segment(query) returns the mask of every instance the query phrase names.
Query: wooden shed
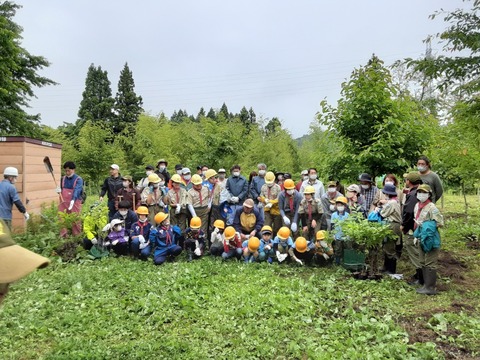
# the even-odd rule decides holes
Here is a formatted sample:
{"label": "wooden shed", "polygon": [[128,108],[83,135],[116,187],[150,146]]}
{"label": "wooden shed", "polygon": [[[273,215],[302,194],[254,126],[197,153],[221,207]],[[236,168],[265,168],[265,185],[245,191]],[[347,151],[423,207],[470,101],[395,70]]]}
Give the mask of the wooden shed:
{"label": "wooden shed", "polygon": [[[15,185],[21,199],[30,214],[40,214],[42,204],[48,205],[52,202],[58,203],[58,196],[55,191],[55,184],[51,174],[47,171],[43,161],[46,155],[49,157],[54,170],[54,174],[58,185],[60,184],[61,172],[61,161],[62,145],[43,141],[25,137],[9,136],[5,137],[0,137],[0,168],[2,176],[4,169],[8,166],[12,166],[17,168],[19,172],[18,182]],[[12,228],[14,232],[24,231],[26,223],[23,216],[14,204],[12,214]]]}

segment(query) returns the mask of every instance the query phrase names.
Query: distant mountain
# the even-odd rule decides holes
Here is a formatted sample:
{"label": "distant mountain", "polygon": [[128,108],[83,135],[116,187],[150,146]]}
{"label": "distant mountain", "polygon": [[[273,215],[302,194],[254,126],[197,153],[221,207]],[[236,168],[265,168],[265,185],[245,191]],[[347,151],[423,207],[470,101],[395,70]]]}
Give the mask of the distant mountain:
{"label": "distant mountain", "polygon": [[304,135],[298,138],[294,139],[299,147],[302,146],[303,142],[307,140],[311,137],[311,134],[308,134]]}

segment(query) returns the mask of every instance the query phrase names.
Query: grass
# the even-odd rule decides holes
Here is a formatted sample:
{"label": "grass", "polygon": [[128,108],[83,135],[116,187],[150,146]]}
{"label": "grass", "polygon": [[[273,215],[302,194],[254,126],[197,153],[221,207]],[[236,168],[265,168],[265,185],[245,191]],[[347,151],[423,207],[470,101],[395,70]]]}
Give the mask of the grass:
{"label": "grass", "polygon": [[[217,259],[207,258],[189,263],[182,260],[155,268],[152,263],[112,257],[95,261],[82,260],[71,263],[62,263],[57,256],[50,267],[36,272],[12,286],[9,295],[0,309],[0,359],[140,359],[152,357],[164,359],[398,359],[474,358],[480,356],[480,347],[477,340],[480,335],[478,250],[467,248],[462,230],[475,225],[480,218],[477,199],[472,197],[472,216],[465,221],[462,203],[457,208],[452,196],[447,196],[444,211],[448,226],[442,231],[445,253],[467,268],[441,276],[439,284],[443,291],[436,297],[419,296],[403,281],[386,279],[376,282],[353,280],[347,271],[336,267],[326,268],[299,267],[291,265],[246,264],[234,261],[224,263]],[[31,234],[17,239],[27,247],[50,252],[48,236],[40,237],[41,247]],[[398,267],[406,273],[412,270],[404,258]],[[47,228],[38,230],[37,235],[45,232]]]}

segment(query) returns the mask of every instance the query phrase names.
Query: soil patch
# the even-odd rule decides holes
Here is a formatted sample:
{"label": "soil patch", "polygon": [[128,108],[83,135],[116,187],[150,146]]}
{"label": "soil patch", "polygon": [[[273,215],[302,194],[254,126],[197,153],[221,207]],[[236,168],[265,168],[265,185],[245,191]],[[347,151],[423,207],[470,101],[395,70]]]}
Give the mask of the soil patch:
{"label": "soil patch", "polygon": [[440,251],[438,262],[438,272],[440,276],[447,277],[457,282],[459,281],[465,280],[464,272],[469,268],[465,263],[454,258],[450,252]]}

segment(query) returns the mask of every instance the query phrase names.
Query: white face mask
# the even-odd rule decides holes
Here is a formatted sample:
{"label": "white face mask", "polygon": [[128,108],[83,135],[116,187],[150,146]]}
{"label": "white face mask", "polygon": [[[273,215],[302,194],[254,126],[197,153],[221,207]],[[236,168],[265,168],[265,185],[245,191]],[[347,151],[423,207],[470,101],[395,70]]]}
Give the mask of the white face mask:
{"label": "white face mask", "polygon": [[426,166],[419,165],[418,167],[417,165],[417,170],[420,172],[424,172],[428,169],[427,168]]}
{"label": "white face mask", "polygon": [[118,232],[122,230],[122,225],[117,225],[114,227],[114,231]]}
{"label": "white face mask", "polygon": [[185,174],[184,179],[188,181],[189,180],[191,179],[191,175],[186,175]]}
{"label": "white face mask", "polygon": [[338,207],[337,205],[337,211],[340,212],[344,212],[345,208],[343,205],[339,205]]}
{"label": "white face mask", "polygon": [[159,171],[161,172],[165,170],[166,167],[164,165],[160,165],[159,167]]}
{"label": "white face mask", "polygon": [[335,211],[335,205],[331,204],[329,207],[330,211],[333,211],[331,212]]}
{"label": "white face mask", "polygon": [[304,182],[305,181],[309,179],[309,176],[308,175],[304,175],[303,178]]}
{"label": "white face mask", "polygon": [[315,174],[311,174],[313,175],[309,175],[309,179],[312,180],[316,180],[317,179],[317,175]]}
{"label": "white face mask", "polygon": [[123,187],[127,188],[128,186],[129,188],[129,182],[125,181],[123,183]]}
{"label": "white face mask", "polygon": [[151,170],[147,170],[146,173],[147,177],[148,176],[154,172]]}
{"label": "white face mask", "polygon": [[391,184],[389,185],[394,185],[394,182],[392,181],[385,181],[385,185]]}
{"label": "white face mask", "polygon": [[423,203],[424,202],[429,198],[429,194],[427,193],[422,193],[418,192],[417,195],[416,194],[418,200]]}
{"label": "white face mask", "polygon": [[231,174],[235,177],[236,177],[240,176],[240,172],[238,171],[236,171]]}
{"label": "white face mask", "polygon": [[225,179],[225,174],[221,173],[223,174],[218,174],[218,178],[221,180]]}
{"label": "white face mask", "polygon": [[272,186],[273,188],[274,183],[268,183],[267,186],[271,188]]}
{"label": "white face mask", "polygon": [[264,176],[266,173],[266,171],[264,170],[259,170],[258,175],[260,176]]}
{"label": "white face mask", "polygon": [[147,221],[148,219],[149,218],[145,218],[143,219],[139,218],[139,222],[143,223]]}
{"label": "white face mask", "polygon": [[286,193],[290,195],[294,194],[294,189],[292,189],[285,191],[288,192]]}
{"label": "white face mask", "polygon": [[127,215],[128,211],[129,210],[125,210],[123,211],[119,211],[120,215],[124,216]]}
{"label": "white face mask", "polygon": [[336,193],[336,191],[337,191],[335,187],[329,187],[328,190],[329,193]]}
{"label": "white face mask", "polygon": [[206,171],[202,171],[202,176],[205,177],[206,173]]}
{"label": "white face mask", "polygon": [[367,188],[368,190],[370,186],[368,185],[362,184],[361,187],[366,190]]}
{"label": "white face mask", "polygon": [[160,181],[162,182],[159,182],[159,186],[161,187],[165,186],[165,182],[164,181]]}

